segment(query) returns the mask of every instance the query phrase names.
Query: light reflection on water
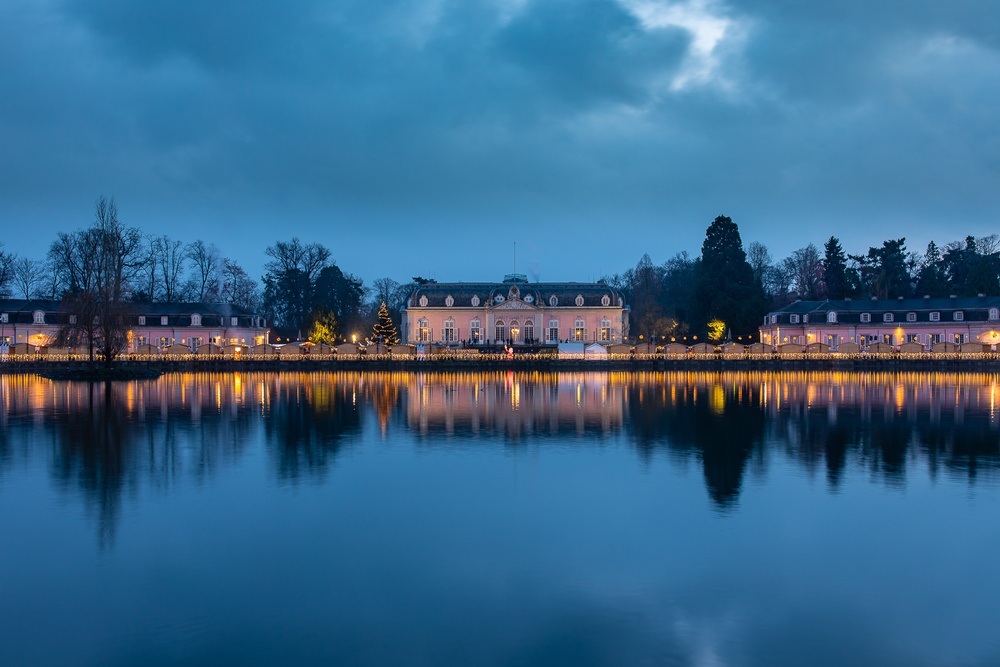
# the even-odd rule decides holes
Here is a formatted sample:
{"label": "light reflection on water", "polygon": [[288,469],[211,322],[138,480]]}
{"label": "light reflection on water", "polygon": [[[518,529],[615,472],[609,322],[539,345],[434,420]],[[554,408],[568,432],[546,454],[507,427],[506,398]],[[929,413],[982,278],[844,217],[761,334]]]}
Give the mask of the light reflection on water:
{"label": "light reflection on water", "polygon": [[[153,381],[101,384],[54,382],[27,376],[0,376],[0,532],[9,538],[0,575],[0,622],[16,640],[0,644],[0,664],[51,663],[298,662],[375,664],[1000,664],[991,622],[1000,615],[992,556],[1000,544],[995,522],[1000,454],[996,374],[716,373],[497,373],[175,374]],[[56,620],[73,632],[43,633]]]}

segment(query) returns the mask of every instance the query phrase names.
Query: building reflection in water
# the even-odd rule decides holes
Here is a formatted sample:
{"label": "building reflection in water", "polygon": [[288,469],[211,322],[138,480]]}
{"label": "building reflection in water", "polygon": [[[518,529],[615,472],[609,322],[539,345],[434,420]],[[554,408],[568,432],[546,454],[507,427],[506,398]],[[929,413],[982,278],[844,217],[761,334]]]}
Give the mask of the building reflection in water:
{"label": "building reflection in water", "polygon": [[171,374],[158,380],[100,384],[49,381],[31,376],[0,376],[0,475],[8,474],[18,461],[44,456],[54,482],[68,492],[81,492],[99,521],[104,539],[111,539],[123,497],[142,487],[163,493],[188,479],[199,482],[240,461],[248,448],[263,442],[274,476],[283,483],[323,480],[343,448],[358,440],[368,426],[382,438],[408,434],[429,447],[461,437],[518,446],[573,442],[582,448],[621,434],[645,461],[663,452],[669,460],[701,466],[710,502],[722,509],[734,507],[748,471],[764,472],[775,457],[792,462],[810,476],[823,475],[833,491],[854,471],[890,484],[903,484],[908,468],[925,467],[931,475],[948,474],[973,482],[998,479],[1000,425],[998,377],[994,374],[805,372],[528,373],[281,373]]}

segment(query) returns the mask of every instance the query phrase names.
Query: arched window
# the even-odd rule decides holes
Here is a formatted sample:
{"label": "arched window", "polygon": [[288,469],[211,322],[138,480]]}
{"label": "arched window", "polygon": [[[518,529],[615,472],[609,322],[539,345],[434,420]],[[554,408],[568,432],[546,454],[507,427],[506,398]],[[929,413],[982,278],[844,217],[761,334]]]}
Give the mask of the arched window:
{"label": "arched window", "polygon": [[417,338],[418,342],[425,343],[430,342],[430,330],[428,325],[428,321],[425,317],[418,320],[417,333]]}
{"label": "arched window", "polygon": [[997,307],[993,307],[989,309],[988,318],[990,320],[996,320],[1000,319],[1000,309],[996,308]]}
{"label": "arched window", "polygon": [[523,328],[523,340],[528,343],[534,342],[534,324],[532,318],[525,321]]}
{"label": "arched window", "polygon": [[835,311],[831,311],[827,313],[827,322],[830,323],[836,323],[837,321],[837,314]]}
{"label": "arched window", "polygon": [[456,335],[455,322],[453,318],[449,317],[443,322],[442,336],[442,340],[447,343],[455,342],[457,340]]}
{"label": "arched window", "polygon": [[45,324],[44,316],[44,312],[40,310],[34,312],[34,318],[33,320],[34,324]]}
{"label": "arched window", "polygon": [[575,299],[575,305],[578,307],[582,307],[584,304],[584,298],[582,295],[578,294]]}
{"label": "arched window", "polygon": [[454,304],[454,300],[453,296],[449,294],[449,295],[446,296],[445,303],[446,307],[452,307]]}
{"label": "arched window", "polygon": [[191,326],[201,326],[201,315],[199,314],[192,314],[191,319]]}
{"label": "arched window", "polygon": [[506,325],[503,319],[498,319],[495,324],[495,341],[498,342],[505,341],[507,337],[506,329]]}
{"label": "arched window", "polygon": [[601,301],[602,305],[606,307],[610,305],[610,297],[606,294],[602,296]]}
{"label": "arched window", "polygon": [[577,317],[574,323],[573,340],[580,342],[585,341],[585,324],[583,318]]}
{"label": "arched window", "polygon": [[601,319],[600,326],[600,341],[605,342],[611,341],[611,324],[610,320],[606,317]]}
{"label": "arched window", "polygon": [[516,319],[512,319],[509,325],[509,336],[512,341],[519,341],[521,332],[520,327],[520,322]]}
{"label": "arched window", "polygon": [[480,343],[482,334],[480,320],[478,317],[470,320],[469,331],[470,340],[474,343]]}
{"label": "arched window", "polygon": [[553,343],[558,342],[559,338],[559,324],[558,320],[554,318],[550,318],[548,322],[548,342]]}
{"label": "arched window", "polygon": [[426,295],[422,295],[419,299],[419,305],[422,307],[426,307],[428,304],[428,300]]}
{"label": "arched window", "polygon": [[480,299],[478,295],[473,295],[472,299],[471,300],[471,305],[474,307],[478,307],[480,304]]}
{"label": "arched window", "polygon": [[558,299],[555,295],[551,295],[549,299],[549,306],[554,307],[558,305]]}

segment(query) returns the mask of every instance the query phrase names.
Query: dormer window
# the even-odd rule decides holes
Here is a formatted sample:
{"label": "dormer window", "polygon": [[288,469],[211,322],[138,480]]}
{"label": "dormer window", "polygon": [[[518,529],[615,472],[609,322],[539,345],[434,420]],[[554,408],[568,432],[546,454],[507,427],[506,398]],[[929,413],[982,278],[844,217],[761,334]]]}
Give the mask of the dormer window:
{"label": "dormer window", "polygon": [[428,300],[426,295],[422,295],[419,299],[419,305],[422,307],[426,307],[428,303]]}
{"label": "dormer window", "polygon": [[954,321],[963,321],[964,319],[964,312],[962,311],[955,311],[954,315],[953,316]]}
{"label": "dormer window", "polygon": [[795,324],[799,323],[800,319],[798,314],[791,314],[789,320],[791,324]]}
{"label": "dormer window", "polygon": [[988,316],[988,320],[996,320],[1000,319],[1000,309],[994,307],[989,309]]}
{"label": "dormer window", "polygon": [[906,321],[909,322],[916,322],[917,320],[917,316],[915,312],[911,312],[906,314]]}
{"label": "dormer window", "polygon": [[886,323],[892,322],[894,321],[894,317],[893,313],[884,313],[883,316],[883,322],[888,322]]}
{"label": "dormer window", "polygon": [[601,301],[602,305],[606,307],[610,305],[611,301],[609,296],[606,294],[602,296]]}
{"label": "dormer window", "polygon": [[478,295],[474,295],[471,300],[471,305],[474,307],[478,307],[480,304],[480,299]]}
{"label": "dormer window", "polygon": [[33,316],[33,320],[34,324],[44,324],[45,322],[44,315],[44,311],[35,311]]}
{"label": "dormer window", "polygon": [[551,295],[549,301],[549,306],[554,307],[558,305],[558,299],[555,295]]}
{"label": "dormer window", "polygon": [[932,322],[939,322],[940,320],[940,313],[938,312],[931,312],[929,315],[929,320]]}
{"label": "dormer window", "polygon": [[527,303],[533,303],[534,299],[532,295],[524,295],[523,300]]}
{"label": "dormer window", "polygon": [[830,323],[836,323],[837,321],[837,314],[835,311],[831,311],[827,313],[827,322]]}
{"label": "dormer window", "polygon": [[69,324],[72,325],[76,325],[77,323],[77,316],[75,315],[70,315],[69,318]]}
{"label": "dormer window", "polygon": [[503,302],[505,299],[505,297],[501,295],[496,295],[494,298],[494,302],[498,304]]}
{"label": "dormer window", "polygon": [[202,323],[200,314],[192,314],[191,319],[191,326],[201,326]]}
{"label": "dormer window", "polygon": [[8,313],[0,313],[0,323],[8,323],[9,321],[9,317]]}
{"label": "dormer window", "polygon": [[454,305],[454,299],[452,295],[448,295],[445,300],[445,303],[446,307],[453,307]]}
{"label": "dormer window", "polygon": [[802,317],[803,324],[804,323],[808,323],[809,321],[809,316],[808,314],[804,314]]}
{"label": "dormer window", "polygon": [[871,314],[869,313],[861,313],[860,317],[860,321],[863,323],[870,323],[871,319]]}
{"label": "dormer window", "polygon": [[232,316],[230,322],[231,322],[230,327],[234,327],[238,326],[238,317],[234,316]]}
{"label": "dormer window", "polygon": [[776,315],[771,315],[770,318],[770,323],[773,324],[777,324],[778,318],[778,316]]}
{"label": "dormer window", "polygon": [[167,326],[168,324],[168,316],[161,316],[160,321],[160,325],[163,326]]}
{"label": "dormer window", "polygon": [[584,304],[584,298],[583,296],[578,294],[575,299],[575,303],[577,307],[582,307]]}
{"label": "dormer window", "polygon": [[138,325],[141,326],[145,326],[146,324],[146,317],[144,316],[138,316]]}

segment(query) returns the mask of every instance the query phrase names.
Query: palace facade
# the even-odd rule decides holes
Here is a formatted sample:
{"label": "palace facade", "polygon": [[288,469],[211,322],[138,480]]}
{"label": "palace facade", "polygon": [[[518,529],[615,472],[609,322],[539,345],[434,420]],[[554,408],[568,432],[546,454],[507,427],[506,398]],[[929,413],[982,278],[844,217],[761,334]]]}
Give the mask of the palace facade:
{"label": "palace facade", "polygon": [[[205,344],[250,346],[268,343],[269,334],[264,318],[226,304],[184,303],[131,303],[131,313],[128,317],[129,346],[125,353],[133,352],[141,346],[165,347],[176,344],[187,346],[194,350]],[[25,344],[39,348],[56,344],[62,331],[75,324],[74,317],[60,301],[7,299],[0,301],[0,345]]]}
{"label": "palace facade", "polygon": [[906,343],[916,343],[927,349],[938,343],[966,344],[975,343],[996,344],[1000,338],[1000,297],[974,297],[920,298],[877,300],[858,299],[813,301],[797,301],[767,314],[760,329],[760,341],[767,345],[799,344],[804,346],[815,343],[827,344],[833,352],[843,343],[856,343],[864,348],[878,342],[898,347]]}
{"label": "palace facade", "polygon": [[536,345],[554,345],[565,341],[580,342],[620,343],[628,337],[629,310],[620,291],[599,283],[530,283],[524,275],[514,274],[497,283],[428,283],[417,288],[408,298],[402,313],[402,340],[412,344],[433,343],[476,346],[502,344],[515,346]]}

